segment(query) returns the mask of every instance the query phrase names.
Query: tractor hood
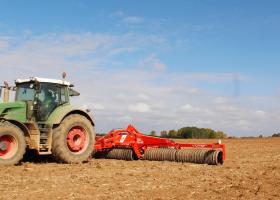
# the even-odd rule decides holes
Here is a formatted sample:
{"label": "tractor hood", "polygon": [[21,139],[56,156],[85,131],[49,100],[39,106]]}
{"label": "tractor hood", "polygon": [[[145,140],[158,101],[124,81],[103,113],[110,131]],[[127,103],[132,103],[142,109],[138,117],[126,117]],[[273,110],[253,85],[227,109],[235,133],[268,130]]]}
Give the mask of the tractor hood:
{"label": "tractor hood", "polygon": [[8,103],[0,103],[0,118],[4,118],[8,120],[15,120],[21,122],[25,122],[26,120],[26,103],[24,102],[10,102]]}

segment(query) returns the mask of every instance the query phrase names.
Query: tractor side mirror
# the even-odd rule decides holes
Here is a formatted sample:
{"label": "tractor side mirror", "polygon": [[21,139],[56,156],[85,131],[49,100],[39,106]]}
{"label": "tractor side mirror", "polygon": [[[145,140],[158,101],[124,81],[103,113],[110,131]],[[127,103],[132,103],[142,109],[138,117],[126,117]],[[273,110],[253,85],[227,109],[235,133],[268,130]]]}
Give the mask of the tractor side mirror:
{"label": "tractor side mirror", "polygon": [[71,88],[69,90],[69,96],[72,96],[70,97],[75,96],[79,96],[80,94],[80,93]]}

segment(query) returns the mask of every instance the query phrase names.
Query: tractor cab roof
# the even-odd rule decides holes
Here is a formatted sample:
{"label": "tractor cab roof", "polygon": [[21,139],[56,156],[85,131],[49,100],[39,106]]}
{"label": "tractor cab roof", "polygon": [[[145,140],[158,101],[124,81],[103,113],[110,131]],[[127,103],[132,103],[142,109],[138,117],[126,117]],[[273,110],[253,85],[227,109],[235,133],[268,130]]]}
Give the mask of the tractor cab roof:
{"label": "tractor cab roof", "polygon": [[30,77],[32,78],[22,79],[18,79],[14,82],[17,84],[24,83],[33,82],[48,83],[52,83],[61,85],[70,86],[71,88],[72,84],[71,83],[63,80],[52,79],[44,78],[34,77]]}

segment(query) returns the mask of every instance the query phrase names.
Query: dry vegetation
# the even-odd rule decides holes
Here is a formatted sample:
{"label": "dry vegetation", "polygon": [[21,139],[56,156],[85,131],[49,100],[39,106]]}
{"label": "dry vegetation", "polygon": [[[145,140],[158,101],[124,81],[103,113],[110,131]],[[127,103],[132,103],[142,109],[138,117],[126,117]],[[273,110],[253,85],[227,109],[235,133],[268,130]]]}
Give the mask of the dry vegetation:
{"label": "dry vegetation", "polygon": [[[0,186],[0,199],[26,199],[30,200],[35,199],[218,199],[280,199],[280,138],[264,138],[262,139],[240,139],[224,140],[227,146],[227,160],[223,166],[213,166],[193,164],[186,164],[166,162],[134,161],[130,162],[114,160],[92,160],[88,163],[71,165],[54,163],[42,157],[39,163],[35,160],[29,162],[25,162],[20,166],[0,167],[0,175],[1,179]],[[210,140],[201,140],[198,142],[207,142]]]}

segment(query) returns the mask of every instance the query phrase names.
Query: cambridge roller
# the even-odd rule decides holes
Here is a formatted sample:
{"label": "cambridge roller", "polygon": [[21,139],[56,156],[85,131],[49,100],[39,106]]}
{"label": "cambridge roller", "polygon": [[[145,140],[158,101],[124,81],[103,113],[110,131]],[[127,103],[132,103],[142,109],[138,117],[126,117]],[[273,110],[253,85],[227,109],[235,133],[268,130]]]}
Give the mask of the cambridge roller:
{"label": "cambridge roller", "polygon": [[94,158],[102,158],[124,160],[128,161],[138,159],[154,161],[166,161],[186,163],[192,163],[203,164],[216,165],[223,164],[225,157],[225,145],[220,143],[206,144],[183,144],[174,142],[170,140],[156,137],[147,136],[138,131],[136,128],[130,125],[125,129],[113,130],[106,135],[102,137],[97,137],[96,139]]}

